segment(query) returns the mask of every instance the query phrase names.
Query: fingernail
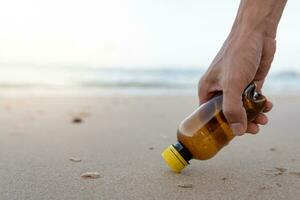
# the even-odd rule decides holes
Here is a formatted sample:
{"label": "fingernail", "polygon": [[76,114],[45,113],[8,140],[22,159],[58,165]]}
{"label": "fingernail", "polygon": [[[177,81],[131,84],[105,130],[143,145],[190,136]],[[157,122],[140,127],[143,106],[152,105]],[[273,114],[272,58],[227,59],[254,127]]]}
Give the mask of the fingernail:
{"label": "fingernail", "polygon": [[230,125],[232,130],[234,134],[235,135],[240,136],[244,134],[243,125],[239,123],[233,123]]}

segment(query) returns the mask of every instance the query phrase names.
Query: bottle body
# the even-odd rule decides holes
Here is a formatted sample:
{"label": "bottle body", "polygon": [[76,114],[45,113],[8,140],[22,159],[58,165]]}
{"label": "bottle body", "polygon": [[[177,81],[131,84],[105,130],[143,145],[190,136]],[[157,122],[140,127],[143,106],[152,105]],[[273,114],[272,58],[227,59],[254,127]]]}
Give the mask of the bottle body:
{"label": "bottle body", "polygon": [[[166,149],[162,155],[167,163],[174,171],[179,172],[187,165],[190,159],[206,160],[211,158],[215,155],[235,137],[223,113],[222,109],[223,97],[221,94],[213,98],[199,107],[189,116],[180,123],[178,127],[177,134],[178,143],[169,147],[170,151],[166,153]],[[261,94],[256,92],[256,85],[252,82],[245,90],[243,94],[243,105],[247,114],[247,120],[250,121],[254,120],[258,114],[262,112],[265,108],[266,98]],[[178,158],[182,160],[187,162],[177,162]]]}
{"label": "bottle body", "polygon": [[219,150],[230,142],[234,137],[234,136],[223,114],[222,109],[222,95],[215,97],[206,103],[201,106],[179,124],[177,132],[177,138],[179,142],[187,148],[192,155],[194,159],[203,160],[209,159],[215,155]]}
{"label": "bottle body", "polygon": [[[182,121],[179,125],[177,134],[177,138],[179,142],[183,144],[189,151],[192,155],[194,159],[205,160],[209,159],[215,155],[221,149],[231,141],[235,137],[224,115],[222,109],[223,97],[224,96],[220,95],[213,98],[209,101],[202,105],[197,109],[188,117]],[[254,120],[257,115],[262,112],[265,107],[266,99],[263,95],[260,94],[255,91],[256,85],[251,83],[245,90],[243,96],[243,105],[246,111],[248,121]]]}

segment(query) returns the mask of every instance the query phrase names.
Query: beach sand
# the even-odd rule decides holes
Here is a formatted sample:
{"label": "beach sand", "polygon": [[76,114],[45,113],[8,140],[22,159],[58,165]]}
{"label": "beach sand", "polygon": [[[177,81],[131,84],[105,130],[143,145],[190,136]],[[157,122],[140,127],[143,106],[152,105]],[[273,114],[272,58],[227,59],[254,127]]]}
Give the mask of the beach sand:
{"label": "beach sand", "polygon": [[[81,199],[144,199],[283,199],[296,200],[300,199],[300,150],[299,146],[300,138],[299,129],[300,97],[272,97],[275,107],[270,115],[270,121],[268,125],[261,128],[261,133],[255,136],[251,135],[236,138],[216,156],[212,159],[207,161],[194,161],[180,174],[175,174],[170,171],[161,158],[161,151],[176,140],[176,130],[177,124],[197,107],[197,100],[195,96],[129,95],[74,94],[36,93],[1,93],[0,94],[0,121],[1,125],[0,140],[0,200],[29,199]],[[83,178],[79,175],[86,172],[99,172],[100,177],[95,179]]]}

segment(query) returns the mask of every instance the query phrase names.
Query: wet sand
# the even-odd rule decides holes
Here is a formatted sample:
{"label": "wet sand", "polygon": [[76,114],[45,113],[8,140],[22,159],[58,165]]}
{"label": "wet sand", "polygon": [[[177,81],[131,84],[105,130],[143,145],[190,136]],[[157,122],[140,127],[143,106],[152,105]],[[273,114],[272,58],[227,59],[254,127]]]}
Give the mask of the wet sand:
{"label": "wet sand", "polygon": [[[270,116],[270,123],[261,130],[260,134],[255,136],[251,135],[236,138],[215,157],[208,161],[194,161],[180,174],[174,174],[169,170],[160,156],[161,151],[176,139],[176,124],[197,107],[196,97],[188,96],[178,97],[174,96],[104,95],[97,94],[85,95],[79,93],[62,95],[48,94],[14,94],[0,93],[0,121],[1,125],[0,140],[0,200],[29,199],[172,199],[281,199],[298,200],[300,195],[300,151],[299,144],[300,138],[299,129],[300,97],[272,97],[275,107]],[[98,172],[100,176],[94,179],[82,178],[81,174],[86,172]]]}

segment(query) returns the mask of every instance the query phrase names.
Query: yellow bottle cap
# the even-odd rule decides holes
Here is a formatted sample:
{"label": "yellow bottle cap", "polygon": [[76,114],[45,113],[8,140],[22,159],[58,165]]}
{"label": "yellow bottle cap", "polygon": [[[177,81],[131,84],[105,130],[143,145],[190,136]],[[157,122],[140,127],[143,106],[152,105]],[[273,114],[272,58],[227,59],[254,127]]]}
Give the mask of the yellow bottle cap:
{"label": "yellow bottle cap", "polygon": [[188,164],[187,160],[186,162],[185,160],[174,147],[175,146],[171,145],[163,151],[161,155],[167,164],[171,169],[173,171],[177,173],[180,173]]}

